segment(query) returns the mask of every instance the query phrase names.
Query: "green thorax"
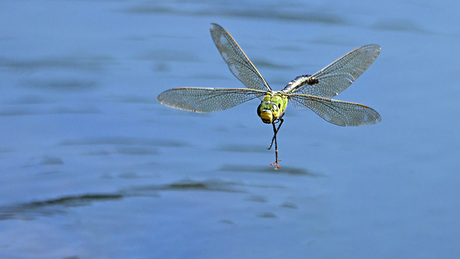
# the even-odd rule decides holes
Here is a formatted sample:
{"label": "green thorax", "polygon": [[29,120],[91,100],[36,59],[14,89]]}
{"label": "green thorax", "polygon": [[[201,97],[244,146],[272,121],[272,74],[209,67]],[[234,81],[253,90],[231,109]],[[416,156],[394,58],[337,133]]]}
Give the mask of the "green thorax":
{"label": "green thorax", "polygon": [[287,96],[281,91],[276,92],[267,92],[260,105],[258,106],[257,113],[264,123],[270,124],[279,119],[284,115],[285,110],[287,106],[288,100]]}

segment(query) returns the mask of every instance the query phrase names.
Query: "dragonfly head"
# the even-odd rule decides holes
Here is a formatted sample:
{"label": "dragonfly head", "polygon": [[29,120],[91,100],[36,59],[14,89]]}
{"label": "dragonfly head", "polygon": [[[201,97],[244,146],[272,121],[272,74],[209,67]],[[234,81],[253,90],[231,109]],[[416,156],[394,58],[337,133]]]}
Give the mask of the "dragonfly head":
{"label": "dragonfly head", "polygon": [[280,115],[280,107],[276,103],[263,101],[258,107],[257,109],[257,113],[264,123],[269,124],[276,120]]}

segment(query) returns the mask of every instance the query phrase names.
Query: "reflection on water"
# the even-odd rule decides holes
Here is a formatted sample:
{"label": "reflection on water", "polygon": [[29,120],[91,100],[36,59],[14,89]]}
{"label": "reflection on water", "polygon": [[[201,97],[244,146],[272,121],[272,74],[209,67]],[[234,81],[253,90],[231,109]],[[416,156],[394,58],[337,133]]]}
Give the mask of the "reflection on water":
{"label": "reflection on water", "polygon": [[85,206],[98,201],[106,201],[115,200],[123,198],[123,196],[119,194],[84,194],[86,195],[69,196],[53,199],[41,201],[36,201],[17,205],[3,206],[0,207],[0,220],[17,219],[21,219],[30,220],[38,216],[52,216],[55,214],[61,214],[66,212],[65,207]]}
{"label": "reflection on water", "polygon": [[[92,194],[88,194],[65,196],[57,198],[40,201],[35,201],[12,205],[0,206],[0,220],[19,219],[23,219],[30,220],[38,216],[52,216],[55,214],[61,214],[66,212],[66,207],[87,206],[95,202],[99,202],[116,201],[128,197],[161,197],[161,192],[168,191],[173,191],[186,192],[193,191],[230,192],[243,193],[247,192],[244,187],[249,187],[244,184],[240,183],[217,180],[193,181],[195,180],[182,180],[167,184],[140,186],[132,187],[111,193]],[[248,200],[254,201],[252,198]]]}
{"label": "reflection on water", "polygon": [[286,166],[282,166],[282,170],[278,171],[274,171],[274,167],[262,166],[264,165],[259,166],[247,165],[246,166],[242,165],[230,165],[223,165],[218,171],[224,171],[240,173],[256,173],[279,174],[283,174],[295,176],[321,177],[322,175],[310,172],[303,168],[297,168]]}
{"label": "reflection on water", "polygon": [[51,57],[24,59],[17,59],[9,57],[0,57],[0,69],[7,69],[13,72],[28,73],[34,73],[42,71],[54,72],[61,71],[85,72],[98,73],[106,71],[108,65],[113,64],[114,60],[110,57],[98,56],[87,56],[77,55],[75,56]]}
{"label": "reflection on water", "polygon": [[236,152],[238,153],[242,152],[253,153],[266,153],[267,147],[260,145],[253,145],[235,144],[225,144],[227,145],[222,145],[215,149],[218,151]]}
{"label": "reflection on water", "polygon": [[61,141],[60,145],[65,146],[91,145],[120,145],[129,146],[138,145],[147,146],[178,147],[182,147],[186,145],[183,141],[177,141],[162,139],[141,138],[131,137],[102,137],[100,138],[73,139],[70,139]]}
{"label": "reflection on water", "polygon": [[39,88],[52,90],[69,91],[74,91],[89,90],[96,87],[97,83],[93,81],[87,81],[76,79],[65,79],[47,80],[35,79],[33,80],[23,81],[21,85],[34,88],[41,89]]}
{"label": "reflection on water", "polygon": [[146,2],[127,8],[127,12],[135,14],[145,15],[164,14],[209,16],[232,17],[258,19],[265,19],[281,21],[311,22],[329,24],[346,24],[347,20],[342,17],[339,13],[334,13],[330,12],[326,9],[319,9],[315,10],[312,5],[310,8],[296,8],[295,5],[291,5],[281,2],[271,6],[271,8],[267,8],[266,4],[261,3],[253,6],[253,8],[249,9],[237,4],[225,5],[225,8],[219,8],[212,2],[206,2],[198,8],[178,8],[174,5],[170,5],[167,1],[163,3],[154,1],[156,2]]}
{"label": "reflection on water", "polygon": [[386,19],[384,20],[378,21],[374,23],[372,27],[377,30],[399,31],[404,31],[412,33],[420,33],[427,32],[427,30],[422,27],[418,24],[412,20],[404,19]]}

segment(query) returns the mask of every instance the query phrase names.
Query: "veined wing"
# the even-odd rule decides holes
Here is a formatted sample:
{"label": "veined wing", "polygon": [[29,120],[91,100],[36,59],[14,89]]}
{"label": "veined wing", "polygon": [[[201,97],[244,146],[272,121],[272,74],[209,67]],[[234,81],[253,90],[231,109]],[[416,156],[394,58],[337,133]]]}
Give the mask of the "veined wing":
{"label": "veined wing", "polygon": [[380,53],[380,46],[375,44],[370,45],[365,45],[350,52],[311,76],[318,79],[318,83],[314,84],[305,84],[294,87],[292,92],[323,97],[330,98],[339,94],[349,86],[370,66]]}
{"label": "veined wing", "polygon": [[207,88],[186,87],[182,88],[176,88],[165,91],[158,96],[157,100],[161,103],[167,106],[183,110],[206,113],[207,112],[212,112],[225,110],[257,97],[260,98],[266,94],[266,91],[256,90],[257,89],[235,88]]}
{"label": "veined wing", "polygon": [[266,91],[271,91],[271,88],[249,59],[230,34],[218,24],[212,23],[210,29],[212,38],[221,55],[232,73],[237,78],[248,88]]}
{"label": "veined wing", "polygon": [[381,121],[381,117],[376,111],[369,107],[361,104],[336,100],[322,97],[300,94],[288,94],[293,105],[297,108],[309,108],[325,120],[333,124],[341,126],[359,126],[375,124]]}

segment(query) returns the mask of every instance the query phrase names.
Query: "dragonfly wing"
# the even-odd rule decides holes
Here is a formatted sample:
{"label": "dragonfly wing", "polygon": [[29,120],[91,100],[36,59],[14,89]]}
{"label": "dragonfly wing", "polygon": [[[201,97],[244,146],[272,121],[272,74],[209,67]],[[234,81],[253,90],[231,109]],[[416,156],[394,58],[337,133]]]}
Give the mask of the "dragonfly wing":
{"label": "dragonfly wing", "polygon": [[251,100],[257,97],[261,97],[265,95],[267,91],[260,91],[255,89],[237,88],[207,88],[186,87],[182,88],[176,88],[168,90],[160,94],[157,98],[159,102],[167,106],[183,110],[205,113],[225,110],[247,101]]}
{"label": "dragonfly wing", "polygon": [[339,94],[349,86],[370,66],[380,53],[380,46],[373,44],[371,45],[365,45],[350,52],[311,76],[318,79],[318,83],[314,84],[307,84],[299,85],[299,87],[294,87],[292,92],[323,97],[330,98]]}
{"label": "dragonfly wing", "polygon": [[266,91],[271,91],[271,88],[237,43],[227,31],[218,24],[212,23],[210,29],[212,38],[221,55],[232,73],[237,78],[248,88]]}
{"label": "dragonfly wing", "polygon": [[300,94],[291,94],[289,96],[292,103],[296,108],[308,108],[312,110],[322,118],[330,123],[341,126],[359,126],[375,124],[381,121],[381,117],[378,112],[367,106],[361,104],[336,100],[322,97]]}

